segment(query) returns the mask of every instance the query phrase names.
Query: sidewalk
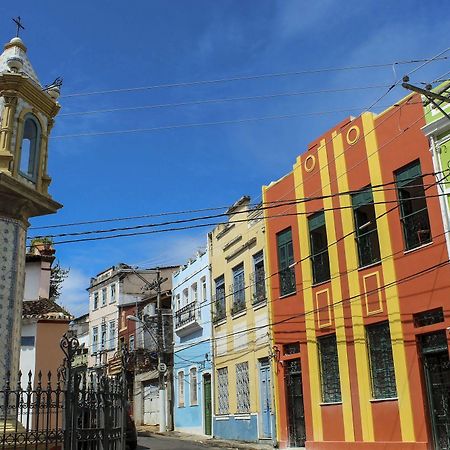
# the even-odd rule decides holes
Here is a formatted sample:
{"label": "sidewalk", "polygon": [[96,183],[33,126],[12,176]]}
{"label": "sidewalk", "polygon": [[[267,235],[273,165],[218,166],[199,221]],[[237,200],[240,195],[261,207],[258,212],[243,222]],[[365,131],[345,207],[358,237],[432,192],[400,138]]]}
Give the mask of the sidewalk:
{"label": "sidewalk", "polygon": [[207,447],[211,446],[229,448],[251,450],[273,450],[273,446],[271,443],[267,444],[255,443],[249,443],[238,441],[219,439],[214,438],[210,436],[189,434],[176,431],[170,431],[163,433],[159,432],[159,426],[138,426],[137,431],[139,436],[153,436],[157,435],[171,437],[179,439],[198,443]]}

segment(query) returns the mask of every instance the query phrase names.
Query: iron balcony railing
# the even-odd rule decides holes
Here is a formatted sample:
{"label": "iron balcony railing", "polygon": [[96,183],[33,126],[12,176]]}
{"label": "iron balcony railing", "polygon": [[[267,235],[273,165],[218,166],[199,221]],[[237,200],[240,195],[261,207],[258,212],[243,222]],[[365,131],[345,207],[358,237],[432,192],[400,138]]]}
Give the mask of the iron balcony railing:
{"label": "iron balcony railing", "polygon": [[255,270],[254,272],[250,274],[250,280],[253,287],[252,298],[252,303],[255,304],[266,301],[266,287],[265,272],[264,268],[260,268]]}
{"label": "iron balcony railing", "polygon": [[186,305],[180,309],[175,313],[175,328],[177,329],[182,327],[188,324],[198,320],[199,316],[197,302],[194,301]]}
{"label": "iron balcony railing", "polygon": [[226,316],[226,304],[225,293],[224,291],[220,291],[219,293],[214,296],[213,297],[213,304],[214,308],[213,311],[213,321],[216,322],[223,320]]}
{"label": "iron balcony railing", "polygon": [[296,284],[294,267],[288,267],[279,271],[280,291],[281,296],[292,294],[296,292]]}
{"label": "iron balcony railing", "polygon": [[237,280],[229,287],[229,291],[232,296],[233,300],[232,305],[232,314],[236,314],[244,310],[245,310],[245,280]]}

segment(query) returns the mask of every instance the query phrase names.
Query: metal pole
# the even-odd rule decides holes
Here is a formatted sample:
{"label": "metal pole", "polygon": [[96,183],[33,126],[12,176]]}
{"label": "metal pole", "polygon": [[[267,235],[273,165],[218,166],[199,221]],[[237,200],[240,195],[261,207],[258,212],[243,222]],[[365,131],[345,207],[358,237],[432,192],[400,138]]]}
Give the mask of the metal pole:
{"label": "metal pole", "polygon": [[161,273],[158,267],[157,269],[157,277],[156,282],[157,294],[157,298],[158,342],[158,359],[159,381],[159,426],[160,432],[166,432],[166,392],[164,371],[165,363],[165,351],[163,343],[163,323],[161,299]]}

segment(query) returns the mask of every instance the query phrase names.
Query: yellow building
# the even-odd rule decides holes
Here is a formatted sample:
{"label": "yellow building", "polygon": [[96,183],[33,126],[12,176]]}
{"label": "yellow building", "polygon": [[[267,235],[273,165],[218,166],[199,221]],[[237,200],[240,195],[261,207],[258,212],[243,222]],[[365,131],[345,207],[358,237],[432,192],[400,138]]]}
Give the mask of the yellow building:
{"label": "yellow building", "polygon": [[265,234],[263,212],[260,206],[256,207],[251,206],[249,197],[245,196],[240,199],[227,211],[228,223],[217,226],[209,235],[211,270],[213,298],[212,319],[214,362],[214,405],[213,434],[217,437],[250,441],[255,441],[273,438],[273,414],[271,389],[269,318],[268,312],[265,267]]}

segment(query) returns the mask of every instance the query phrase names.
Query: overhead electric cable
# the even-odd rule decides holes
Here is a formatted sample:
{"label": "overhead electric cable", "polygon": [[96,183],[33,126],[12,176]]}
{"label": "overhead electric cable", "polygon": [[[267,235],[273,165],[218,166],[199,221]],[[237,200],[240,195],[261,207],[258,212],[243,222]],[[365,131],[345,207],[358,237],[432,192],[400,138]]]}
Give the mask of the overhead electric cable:
{"label": "overhead electric cable", "polygon": [[[280,72],[250,75],[237,76],[206,80],[197,80],[184,82],[166,83],[137,87],[120,88],[87,92],[78,92],[61,95],[61,98],[66,98],[86,96],[110,94],[115,93],[133,92],[147,90],[178,87],[185,87],[209,84],[214,84],[238,81],[242,81],[269,78],[283,77],[322,73],[340,71],[349,71],[365,69],[372,69],[386,67],[390,67],[394,65],[405,65],[421,63],[432,61],[428,58],[423,58],[419,59],[415,59],[376,64],[372,64],[349,66],[325,68],[313,69],[307,69],[295,71]],[[432,60],[446,60],[447,57],[435,58]]]}

